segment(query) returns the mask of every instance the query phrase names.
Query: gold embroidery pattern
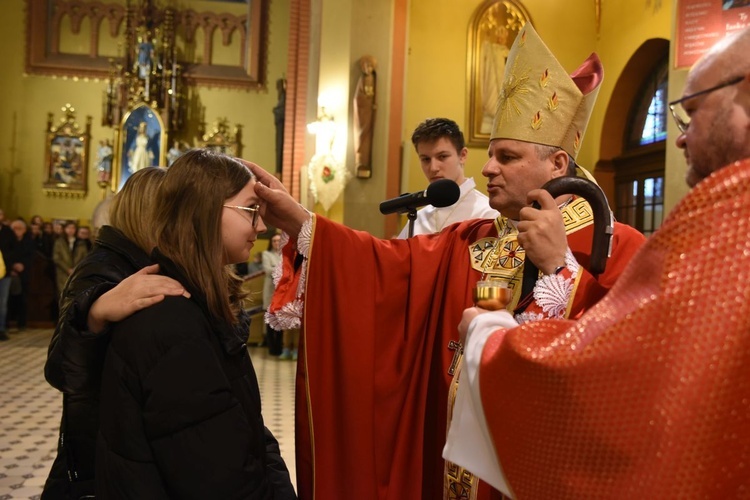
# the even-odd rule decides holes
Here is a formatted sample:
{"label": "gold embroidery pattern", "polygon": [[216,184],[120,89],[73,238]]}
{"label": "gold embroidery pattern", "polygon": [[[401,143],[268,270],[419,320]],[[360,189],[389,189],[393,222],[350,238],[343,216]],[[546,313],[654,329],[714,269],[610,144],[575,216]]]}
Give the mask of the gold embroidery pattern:
{"label": "gold embroidery pattern", "polygon": [[498,256],[498,265],[502,268],[511,270],[519,268],[524,263],[525,253],[524,249],[520,245],[517,240],[514,239],[503,243],[500,250],[500,254]]}
{"label": "gold embroidery pattern", "polygon": [[534,130],[538,130],[541,126],[543,121],[541,116],[541,112],[537,110],[537,112],[533,117],[531,122],[531,126]]}
{"label": "gold embroidery pattern", "polygon": [[505,79],[499,99],[499,103],[500,109],[496,118],[501,123],[511,119],[509,115],[513,110],[517,115],[521,115],[521,110],[519,104],[525,102],[526,98],[526,94],[530,94],[529,82],[530,78],[529,76],[530,70],[528,69],[522,72],[516,70],[517,60],[512,67],[509,76]]}
{"label": "gold embroidery pattern", "polygon": [[500,280],[513,290],[513,297],[508,307],[510,309],[514,308],[520,295],[521,281],[523,274],[523,265],[525,258],[525,252],[517,241],[517,229],[505,218],[501,217],[496,220],[499,236],[480,239],[469,246],[472,268],[482,273],[482,279],[493,279]]}
{"label": "gold embroidery pattern", "polygon": [[[447,460],[446,459],[444,469],[443,500],[476,500],[477,494],[478,479],[472,473],[461,467]],[[460,376],[463,356],[461,352],[458,356],[457,368],[450,385],[448,396],[448,427],[453,417],[453,409]]]}
{"label": "gold embroidery pattern", "polygon": [[[517,240],[518,231],[505,217],[499,217],[496,221],[498,236],[483,238],[469,245],[469,249],[472,268],[482,273],[482,279],[497,279],[506,283],[513,291],[513,297],[507,309],[513,311],[520,297],[525,256],[525,252]],[[445,460],[443,494],[443,500],[477,500],[478,479],[468,471],[448,461]],[[567,235],[593,224],[593,215],[590,205],[582,198],[576,198],[561,209]],[[458,354],[454,357],[455,369],[448,393],[448,415],[447,426],[451,422],[456,393],[461,372],[463,351],[459,348]],[[448,348],[458,348],[454,345]]]}
{"label": "gold embroidery pattern", "polygon": [[541,75],[539,83],[541,88],[545,88],[547,85],[549,78],[549,70],[545,69]]}
{"label": "gold embroidery pattern", "polygon": [[565,207],[561,211],[567,235],[578,230],[593,224],[593,213],[589,204],[582,198],[576,198]]}
{"label": "gold embroidery pattern", "polygon": [[581,131],[580,130],[576,132],[573,145],[576,155],[581,145],[582,137]]}
{"label": "gold embroidery pattern", "polygon": [[552,96],[548,98],[548,101],[547,106],[550,111],[556,111],[559,105],[559,99],[556,92],[554,92]]}

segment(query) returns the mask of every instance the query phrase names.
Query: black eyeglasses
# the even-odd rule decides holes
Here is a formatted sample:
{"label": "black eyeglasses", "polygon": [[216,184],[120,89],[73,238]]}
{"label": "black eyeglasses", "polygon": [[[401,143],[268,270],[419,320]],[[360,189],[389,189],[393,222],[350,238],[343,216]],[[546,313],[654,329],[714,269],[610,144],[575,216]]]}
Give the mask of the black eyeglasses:
{"label": "black eyeglasses", "polygon": [[690,117],[683,107],[684,102],[691,99],[738,83],[745,79],[745,75],[743,75],[731,79],[731,80],[721,83],[715,86],[683,97],[668,104],[673,117],[681,133],[685,133],[689,127],[690,121]]}
{"label": "black eyeglasses", "polygon": [[232,205],[223,205],[223,207],[229,208],[233,208],[241,210],[252,213],[252,217],[251,222],[253,228],[257,228],[257,222],[258,224],[260,204],[256,204],[249,207],[238,206]]}

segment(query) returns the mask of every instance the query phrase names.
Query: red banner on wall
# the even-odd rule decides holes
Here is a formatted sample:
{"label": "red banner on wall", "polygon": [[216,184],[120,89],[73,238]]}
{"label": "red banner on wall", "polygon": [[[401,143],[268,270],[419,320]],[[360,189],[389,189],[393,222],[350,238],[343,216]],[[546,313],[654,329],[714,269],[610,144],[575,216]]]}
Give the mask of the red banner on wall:
{"label": "red banner on wall", "polygon": [[695,62],[719,40],[727,34],[750,26],[750,0],[678,0],[678,8],[676,42],[675,67],[689,67]]}

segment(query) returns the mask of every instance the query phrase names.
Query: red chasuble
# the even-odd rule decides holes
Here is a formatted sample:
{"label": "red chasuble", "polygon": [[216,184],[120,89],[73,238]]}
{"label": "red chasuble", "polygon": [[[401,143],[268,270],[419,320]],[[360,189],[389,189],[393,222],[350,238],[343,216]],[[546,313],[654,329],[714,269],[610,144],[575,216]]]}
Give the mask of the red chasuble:
{"label": "red chasuble", "polygon": [[516,497],[545,499],[618,498],[747,498],[750,492],[750,159],[721,169],[699,184],[680,202],[631,263],[611,292],[577,321],[544,321],[528,324],[490,336],[482,353],[479,381],[483,407],[503,472]]}
{"label": "red chasuble", "polygon": [[[481,274],[471,267],[469,245],[479,239],[498,235],[494,220],[475,220],[456,224],[437,235],[422,235],[406,240],[381,240],[316,216],[310,246],[304,297],[304,314],[296,392],[296,435],[298,491],[301,499],[442,499],[444,461],[441,456],[446,437],[447,392],[451,377],[447,372],[453,356],[447,343],[458,340],[457,328],[464,309],[472,305],[471,290]],[[579,310],[603,296],[643,241],[643,236],[627,226],[616,225],[612,253],[606,272],[596,280],[584,270],[575,297],[574,308]],[[290,244],[285,247],[285,275],[277,289],[272,310],[296,297],[297,281],[289,278],[295,256]],[[569,243],[580,263],[587,265],[592,233],[591,225],[570,236]]]}

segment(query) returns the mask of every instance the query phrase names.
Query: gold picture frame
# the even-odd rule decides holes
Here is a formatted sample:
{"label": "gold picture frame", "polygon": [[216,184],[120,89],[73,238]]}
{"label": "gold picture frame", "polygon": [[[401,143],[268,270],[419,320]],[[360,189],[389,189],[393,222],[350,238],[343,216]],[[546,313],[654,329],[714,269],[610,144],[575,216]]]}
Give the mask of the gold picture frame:
{"label": "gold picture frame", "polygon": [[165,165],[166,147],[167,138],[163,120],[158,111],[144,103],[140,103],[126,113],[116,134],[116,145],[111,183],[113,192],[118,192],[133,172],[146,167]]}
{"label": "gold picture frame", "polygon": [[467,145],[475,147],[487,147],[503,81],[505,64],[509,50],[521,28],[531,19],[526,9],[518,0],[486,0],[475,11],[469,24],[468,37],[467,86]]}
{"label": "gold picture frame", "polygon": [[63,116],[58,125],[53,125],[54,113],[48,113],[48,117],[45,147],[45,173],[43,185],[43,191],[49,196],[55,196],[81,198],[86,196],[88,184],[88,164],[90,136],[92,117],[87,115],[85,127],[81,128],[77,122],[75,110],[69,103],[62,107]]}

